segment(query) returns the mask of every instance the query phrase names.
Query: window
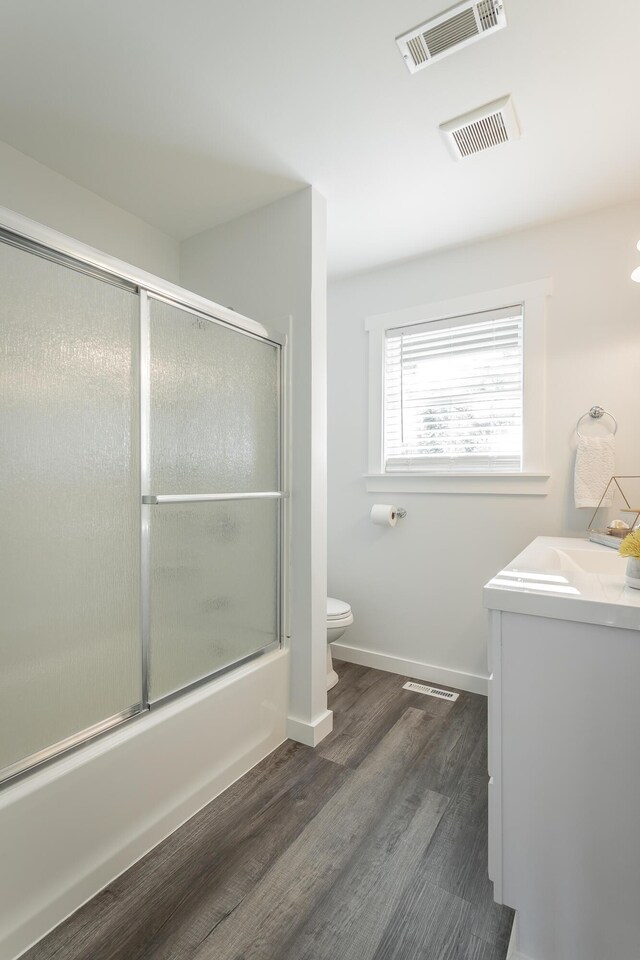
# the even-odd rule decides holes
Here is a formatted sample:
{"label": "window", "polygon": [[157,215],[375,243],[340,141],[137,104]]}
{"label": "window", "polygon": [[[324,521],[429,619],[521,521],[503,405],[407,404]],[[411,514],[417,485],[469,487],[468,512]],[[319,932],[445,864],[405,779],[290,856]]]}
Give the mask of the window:
{"label": "window", "polygon": [[384,387],[384,465],[386,471],[520,471],[522,462],[523,312],[522,303],[501,310],[388,329],[385,338]]}
{"label": "window", "polygon": [[368,489],[373,492],[392,490],[412,492],[546,493],[548,476],[544,471],[544,319],[546,298],[551,289],[549,280],[368,318],[366,325],[370,338],[370,416]]}

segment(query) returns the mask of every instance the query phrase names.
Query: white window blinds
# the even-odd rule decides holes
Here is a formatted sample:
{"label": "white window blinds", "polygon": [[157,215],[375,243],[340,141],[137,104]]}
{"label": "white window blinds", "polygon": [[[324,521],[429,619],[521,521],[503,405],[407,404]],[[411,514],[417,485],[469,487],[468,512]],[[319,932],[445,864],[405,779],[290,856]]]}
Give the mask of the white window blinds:
{"label": "white window blinds", "polygon": [[523,308],[522,304],[487,312],[386,330],[384,380],[384,459],[386,471],[419,472],[513,472],[522,470],[523,344]]}

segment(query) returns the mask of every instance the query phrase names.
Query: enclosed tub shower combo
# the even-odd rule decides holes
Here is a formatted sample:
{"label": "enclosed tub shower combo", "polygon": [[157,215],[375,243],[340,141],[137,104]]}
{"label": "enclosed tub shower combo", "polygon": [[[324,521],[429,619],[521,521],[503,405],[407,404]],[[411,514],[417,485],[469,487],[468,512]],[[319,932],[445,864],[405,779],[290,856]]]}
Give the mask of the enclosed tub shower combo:
{"label": "enclosed tub shower combo", "polygon": [[0,529],[2,534],[0,681],[0,780],[7,781],[238,664],[281,645],[282,630],[284,492],[283,485],[283,339],[233,312],[114,261],[113,272],[88,257],[39,242],[5,224],[0,236],[0,308],[2,316]]}

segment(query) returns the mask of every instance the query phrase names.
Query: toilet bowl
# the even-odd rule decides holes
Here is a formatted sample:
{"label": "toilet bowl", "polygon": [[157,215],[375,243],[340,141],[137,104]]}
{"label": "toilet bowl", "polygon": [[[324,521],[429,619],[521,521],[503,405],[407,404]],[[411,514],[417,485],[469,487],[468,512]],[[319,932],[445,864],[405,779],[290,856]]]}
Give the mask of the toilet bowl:
{"label": "toilet bowl", "polygon": [[327,690],[331,689],[338,681],[339,677],[333,668],[330,644],[339,639],[353,622],[353,615],[349,604],[341,600],[328,597],[327,602]]}

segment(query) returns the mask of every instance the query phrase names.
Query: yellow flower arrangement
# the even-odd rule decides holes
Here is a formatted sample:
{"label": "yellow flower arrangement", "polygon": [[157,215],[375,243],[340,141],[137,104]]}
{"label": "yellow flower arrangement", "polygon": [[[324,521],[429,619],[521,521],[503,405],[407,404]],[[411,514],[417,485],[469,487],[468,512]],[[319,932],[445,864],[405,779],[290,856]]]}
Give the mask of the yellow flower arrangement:
{"label": "yellow flower arrangement", "polygon": [[640,558],[640,529],[637,529],[626,536],[622,541],[619,551],[620,555],[624,557],[631,557]]}

